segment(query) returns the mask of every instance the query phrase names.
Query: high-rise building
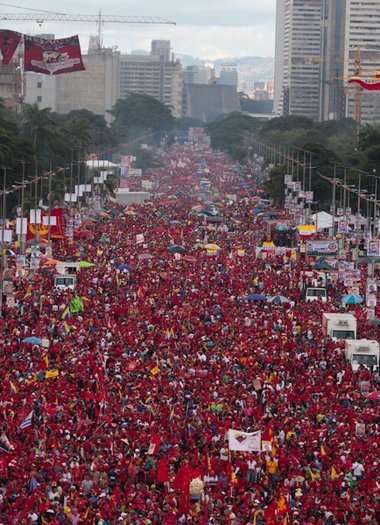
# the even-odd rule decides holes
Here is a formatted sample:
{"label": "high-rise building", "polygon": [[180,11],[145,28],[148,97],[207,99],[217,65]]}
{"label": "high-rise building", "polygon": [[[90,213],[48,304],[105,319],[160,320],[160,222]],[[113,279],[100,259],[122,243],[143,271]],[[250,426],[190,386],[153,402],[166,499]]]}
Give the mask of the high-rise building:
{"label": "high-rise building", "polygon": [[121,55],[120,60],[120,98],[124,98],[133,93],[149,95],[172,108],[172,112],[175,117],[180,117],[182,113],[182,95],[183,91],[182,74],[182,67],[179,61],[174,60],[170,53],[170,41],[152,41],[151,55]]}
{"label": "high-rise building", "polygon": [[[380,68],[380,0],[346,0],[345,26],[344,69],[344,77],[347,78],[356,74],[363,77],[373,77]],[[347,115],[353,118],[358,110],[361,114],[361,124],[367,123],[372,124],[380,123],[380,92],[362,90],[360,96],[356,98],[356,104],[360,104],[362,108],[355,108],[355,89],[362,89],[360,88],[347,89]]]}
{"label": "high-rise building", "polygon": [[278,0],[277,2],[275,84],[275,115],[302,115],[317,121],[320,117],[321,73],[321,56],[322,52],[324,8],[326,4],[326,0]]}
{"label": "high-rise building", "polygon": [[237,89],[238,83],[238,75],[237,68],[236,64],[222,64],[222,69],[221,67],[220,75],[218,81],[219,84],[226,85],[231,85],[236,87]]}
{"label": "high-rise building", "polygon": [[274,109],[276,115],[302,115],[317,120],[339,119],[346,116],[357,118],[361,111],[361,123],[375,123],[380,121],[380,93],[362,91],[360,96],[355,95],[357,88],[347,85],[348,78],[356,74],[365,77],[373,77],[380,64],[380,0],[277,0],[276,35],[275,80]]}

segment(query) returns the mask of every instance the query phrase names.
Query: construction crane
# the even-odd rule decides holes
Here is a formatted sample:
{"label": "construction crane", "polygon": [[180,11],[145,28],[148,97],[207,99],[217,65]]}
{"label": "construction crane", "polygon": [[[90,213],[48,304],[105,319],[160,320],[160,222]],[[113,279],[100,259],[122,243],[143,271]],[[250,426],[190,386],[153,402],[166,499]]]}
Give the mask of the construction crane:
{"label": "construction crane", "polygon": [[[363,73],[363,60],[376,60],[380,62],[380,53],[375,55],[370,55],[368,51],[362,52],[362,46],[356,46],[354,50],[350,51],[351,61],[353,58],[353,74],[349,77],[336,76],[330,77],[330,81],[342,80],[346,82],[353,77],[361,77]],[[356,124],[353,140],[355,146],[359,146],[359,140],[362,118],[362,95],[363,88],[358,84],[349,88],[354,90],[353,103],[353,116]],[[324,63],[326,59],[320,56],[311,56],[304,59],[304,63],[308,65],[319,65]],[[340,61],[332,60],[332,63],[341,63]],[[349,87],[341,85],[342,88],[346,89]]]}
{"label": "construction crane", "polygon": [[[102,39],[102,26],[106,23],[135,24],[157,24],[176,25],[175,22],[160,17],[146,16],[132,16],[110,15],[102,15],[99,11],[98,15],[91,15],[69,14],[59,13],[44,11],[39,11],[35,10],[35,12],[17,13],[0,13],[0,20],[11,21],[34,21],[41,27],[43,23],[48,21],[85,22],[97,22],[98,30],[99,45],[101,45]],[[0,4],[1,5],[8,5],[6,4]]]}

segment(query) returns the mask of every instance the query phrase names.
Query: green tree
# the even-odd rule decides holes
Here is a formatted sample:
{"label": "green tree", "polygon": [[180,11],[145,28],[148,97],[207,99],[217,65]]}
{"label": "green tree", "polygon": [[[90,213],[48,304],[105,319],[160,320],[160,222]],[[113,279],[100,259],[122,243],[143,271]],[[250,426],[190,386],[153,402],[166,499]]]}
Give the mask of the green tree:
{"label": "green tree", "polygon": [[207,125],[207,132],[210,134],[212,147],[216,149],[221,149],[228,152],[236,159],[243,161],[248,154],[248,150],[245,146],[245,139],[246,135],[257,133],[261,125],[257,119],[238,113],[234,113],[224,118],[216,121],[215,121]]}
{"label": "green tree", "polygon": [[51,144],[57,133],[55,124],[52,118],[50,108],[46,108],[40,109],[37,103],[24,105],[22,114],[23,118],[22,121],[23,127],[27,135],[31,138],[34,151],[36,155],[40,154],[46,149],[46,145]]}
{"label": "green tree", "polygon": [[273,100],[253,100],[249,96],[242,92],[238,92],[239,99],[242,112],[248,113],[271,114],[273,111]]}
{"label": "green tree", "polygon": [[67,143],[71,149],[72,148],[78,149],[83,153],[87,153],[89,150],[91,142],[91,129],[90,125],[87,120],[79,117],[73,117],[67,121],[64,126],[64,132],[66,136]]}
{"label": "green tree", "polygon": [[124,131],[130,141],[134,141],[145,140],[149,142],[159,141],[165,134],[173,129],[175,124],[175,119],[172,114],[170,108],[156,99],[148,95],[130,94],[124,99],[119,99],[109,113],[114,116],[115,120],[111,127],[115,127]]}
{"label": "green tree", "polygon": [[360,136],[359,149],[362,151],[374,146],[380,146],[380,126],[376,126],[367,124],[360,132]]}

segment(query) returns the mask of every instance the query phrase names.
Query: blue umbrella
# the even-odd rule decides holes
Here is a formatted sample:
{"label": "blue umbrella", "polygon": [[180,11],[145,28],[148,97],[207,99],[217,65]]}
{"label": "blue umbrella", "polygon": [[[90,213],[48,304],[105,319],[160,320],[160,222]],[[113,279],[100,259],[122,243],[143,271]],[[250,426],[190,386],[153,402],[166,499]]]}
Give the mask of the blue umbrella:
{"label": "blue umbrella", "polygon": [[280,305],[288,304],[290,301],[288,298],[280,295],[276,295],[269,298],[268,301],[270,303]]}
{"label": "blue umbrella", "polygon": [[118,268],[120,271],[125,271],[123,270],[130,271],[133,269],[131,265],[124,263],[125,264],[121,264]]}
{"label": "blue umbrella", "polygon": [[42,339],[39,338],[34,336],[30,336],[32,337],[28,337],[22,340],[23,343],[27,343],[39,345],[42,345]]}
{"label": "blue umbrella", "polygon": [[244,298],[248,301],[256,301],[258,302],[267,300],[265,299],[267,298],[263,295],[259,294],[251,294],[249,295],[248,295]]}
{"label": "blue umbrella", "polygon": [[363,303],[364,299],[362,296],[354,294],[350,294],[348,295],[347,295],[342,298],[342,302],[345,304],[352,305],[360,304]]}

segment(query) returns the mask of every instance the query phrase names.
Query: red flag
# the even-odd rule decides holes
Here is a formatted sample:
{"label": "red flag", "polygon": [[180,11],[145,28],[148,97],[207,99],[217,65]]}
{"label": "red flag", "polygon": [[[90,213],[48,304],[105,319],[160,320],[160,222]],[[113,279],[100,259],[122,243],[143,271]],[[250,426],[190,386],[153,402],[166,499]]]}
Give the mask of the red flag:
{"label": "red flag", "polygon": [[5,65],[10,63],[15,52],[21,40],[22,34],[14,31],[6,30],[0,30],[0,64]]}
{"label": "red flag", "polygon": [[[51,218],[55,218],[51,222],[55,221],[55,224],[50,226],[50,235],[52,239],[58,239],[64,237],[64,229],[63,210],[62,206],[51,210],[50,215]],[[44,221],[48,226],[48,219],[45,218]]]}
{"label": "red flag", "polygon": [[166,456],[160,459],[157,464],[157,481],[158,483],[162,483],[169,482],[169,474],[168,461],[168,457]]}
{"label": "red flag", "polygon": [[24,35],[25,46],[24,57],[24,70],[54,75],[76,71],[85,70],[81,54],[79,39],[77,35],[62,39],[46,39]]}
{"label": "red flag", "polygon": [[161,442],[161,440],[157,434],[155,433],[153,433],[150,439],[149,449],[148,450],[148,454],[154,455],[155,454],[158,452]]}
{"label": "red flag", "polygon": [[368,78],[352,77],[348,79],[348,83],[356,83],[366,90],[379,91],[380,91],[380,79],[376,77],[374,78]]}

